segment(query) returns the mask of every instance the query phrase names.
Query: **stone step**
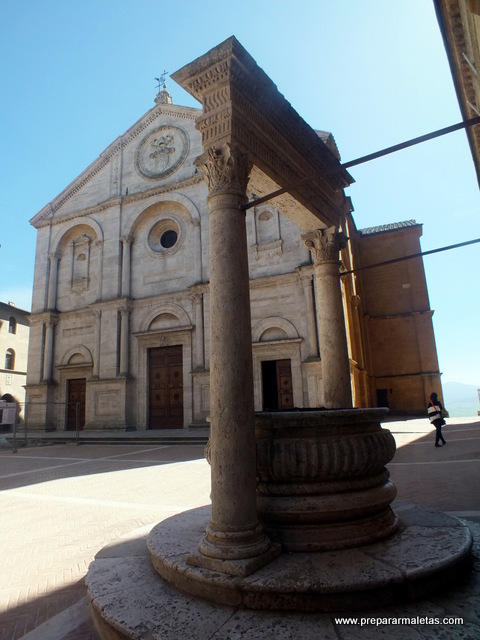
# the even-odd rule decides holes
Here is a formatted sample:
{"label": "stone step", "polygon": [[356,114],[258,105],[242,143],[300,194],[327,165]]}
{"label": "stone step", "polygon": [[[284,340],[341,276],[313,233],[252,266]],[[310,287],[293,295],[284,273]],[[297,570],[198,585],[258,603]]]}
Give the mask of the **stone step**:
{"label": "stone step", "polygon": [[[82,444],[97,444],[166,445],[170,446],[183,445],[195,445],[206,446],[209,437],[208,429],[201,429],[195,430],[173,430],[165,430],[153,433],[149,432],[126,431],[104,432],[79,432],[78,437],[75,432],[46,432],[28,433],[26,437],[22,434],[17,434],[15,443],[17,448],[21,448],[25,446],[43,446],[63,443]],[[13,443],[13,434],[5,434],[3,438],[11,447]]]}

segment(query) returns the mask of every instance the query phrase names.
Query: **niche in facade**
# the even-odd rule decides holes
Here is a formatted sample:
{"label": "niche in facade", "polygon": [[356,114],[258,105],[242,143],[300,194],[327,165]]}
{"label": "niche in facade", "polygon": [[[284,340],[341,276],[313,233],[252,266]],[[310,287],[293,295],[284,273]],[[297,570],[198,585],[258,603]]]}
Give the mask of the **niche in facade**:
{"label": "niche in facade", "polygon": [[261,258],[270,258],[281,255],[283,251],[282,247],[283,243],[280,232],[280,221],[278,211],[269,205],[255,208],[254,218],[255,226],[255,243],[252,247],[257,261]]}
{"label": "niche in facade", "polygon": [[71,286],[72,292],[81,293],[88,290],[90,278],[90,259],[92,239],[86,234],[85,233],[73,240],[71,245],[72,253]]}

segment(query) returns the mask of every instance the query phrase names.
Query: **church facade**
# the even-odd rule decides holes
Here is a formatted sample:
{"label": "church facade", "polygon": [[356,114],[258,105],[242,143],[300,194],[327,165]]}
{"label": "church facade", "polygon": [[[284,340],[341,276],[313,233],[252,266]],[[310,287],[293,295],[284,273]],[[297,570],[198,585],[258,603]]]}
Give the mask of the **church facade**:
{"label": "church facade", "polygon": [[[206,424],[209,413],[210,331],[208,190],[195,159],[203,153],[201,136],[195,126],[200,110],[174,105],[165,89],[160,91],[152,108],[30,222],[38,229],[27,380],[28,427],[32,429],[164,429]],[[421,226],[412,221],[359,232],[347,206],[342,228],[349,241],[342,250],[342,289],[354,406],[390,406],[393,411],[413,415],[423,414],[429,392],[440,389],[440,377],[422,259],[418,257],[395,267],[391,265],[369,266],[420,251]],[[250,208],[246,213],[250,285],[255,411],[323,407],[322,347],[317,326],[318,309],[322,304],[315,287],[314,264],[300,229],[273,200]],[[324,144],[339,157],[331,134],[317,132]]]}

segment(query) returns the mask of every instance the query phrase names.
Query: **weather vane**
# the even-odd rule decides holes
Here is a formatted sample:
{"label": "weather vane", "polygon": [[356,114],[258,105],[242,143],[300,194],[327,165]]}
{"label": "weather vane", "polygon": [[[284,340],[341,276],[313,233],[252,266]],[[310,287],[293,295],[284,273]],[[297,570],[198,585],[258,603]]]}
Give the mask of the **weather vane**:
{"label": "weather vane", "polygon": [[158,83],[158,84],[157,88],[159,93],[162,88],[162,84],[164,89],[166,88],[165,82],[167,74],[170,73],[164,70],[165,71],[159,76],[161,77],[155,77],[155,79]]}

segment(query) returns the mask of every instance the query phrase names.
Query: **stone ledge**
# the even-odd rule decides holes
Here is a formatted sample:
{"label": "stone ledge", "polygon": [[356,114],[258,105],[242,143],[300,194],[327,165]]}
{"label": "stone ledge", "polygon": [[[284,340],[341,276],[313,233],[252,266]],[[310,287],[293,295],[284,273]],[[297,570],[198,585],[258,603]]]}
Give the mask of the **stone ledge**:
{"label": "stone ledge", "polygon": [[[398,616],[411,618],[411,624],[372,626],[334,624],[331,615],[319,612],[260,611],[221,605],[183,594],[170,586],[156,574],[150,561],[143,552],[131,556],[130,535],[125,547],[121,541],[105,556],[97,558],[90,567],[87,582],[92,605],[92,614],[102,639],[159,640],[230,638],[247,637],[251,640],[263,640],[267,637],[297,637],[303,640],[317,640],[321,638],[338,638],[340,631],[347,638],[381,639],[387,636],[393,640],[403,640],[409,632],[416,633],[415,617],[426,615],[432,617],[463,616],[464,625],[448,626],[449,640],[459,640],[470,633],[470,637],[478,637],[480,626],[477,607],[480,572],[474,568],[468,580],[454,590],[450,579],[463,576],[470,554],[471,535],[465,523],[444,514],[403,504],[397,508],[403,524],[401,532],[413,527],[411,543],[415,546],[418,530],[422,528],[424,537],[431,531],[430,543],[437,542],[435,521],[448,538],[448,529],[458,534],[459,542],[453,565],[447,556],[440,572],[448,582],[449,590],[420,603],[409,604],[405,601],[422,594],[416,589],[397,592],[398,604],[389,605],[388,609],[380,609],[384,603],[370,590],[360,594],[368,607],[367,615],[382,618]],[[377,586],[398,584],[407,577],[401,575],[400,566],[389,566],[390,559],[377,557],[374,563],[371,553],[377,554],[387,542],[356,549],[323,553],[301,554],[286,554],[276,561],[288,564],[288,556],[297,556],[297,583],[282,571],[278,572],[277,579],[291,583],[291,587],[308,586],[308,576],[312,574],[312,560],[318,573],[327,570],[333,596],[336,588],[341,600],[353,588],[358,588],[357,575],[366,583],[376,574]],[[195,536],[206,510],[196,509],[187,513]],[[422,558],[416,558],[421,563],[406,568],[412,586],[422,571]],[[181,539],[169,540],[169,554],[176,557],[181,549]],[[341,607],[342,615],[352,616],[352,601]],[[480,525],[469,524],[475,533],[477,544],[480,537]],[[429,588],[445,586],[436,576]],[[146,536],[144,528],[138,545],[146,545]],[[336,576],[338,582],[335,588],[332,576]],[[461,548],[468,554],[464,557]]]}
{"label": "stone ledge", "polygon": [[154,527],[147,540],[153,566],[157,572],[173,586],[196,597],[206,598],[221,604],[257,609],[312,611],[358,610],[370,605],[371,601],[384,605],[421,597],[433,590],[449,584],[456,576],[464,575],[468,569],[472,542],[471,532],[460,520],[442,513],[411,506],[401,510],[399,531],[389,538],[375,543],[344,550],[313,552],[285,553],[251,575],[241,578],[234,578],[221,573],[191,566],[187,560],[190,553],[194,553],[209,519],[209,508],[205,507],[188,511],[168,519]]}

